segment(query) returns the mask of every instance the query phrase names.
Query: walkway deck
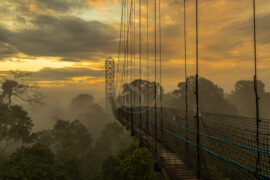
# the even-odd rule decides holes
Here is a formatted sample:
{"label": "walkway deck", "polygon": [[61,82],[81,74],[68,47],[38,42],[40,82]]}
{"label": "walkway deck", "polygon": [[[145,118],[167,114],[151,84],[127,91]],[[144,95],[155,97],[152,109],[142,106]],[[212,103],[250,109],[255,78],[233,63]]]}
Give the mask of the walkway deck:
{"label": "walkway deck", "polygon": [[177,157],[175,153],[170,152],[162,143],[158,142],[157,143],[157,150],[156,154],[154,149],[155,145],[155,141],[153,137],[148,135],[143,131],[141,131],[141,135],[139,129],[135,128],[134,131],[136,137],[145,145],[148,150],[152,152],[152,154],[155,154],[154,157],[162,168],[165,170],[170,179],[175,180],[197,180],[196,172],[192,169],[183,161]]}

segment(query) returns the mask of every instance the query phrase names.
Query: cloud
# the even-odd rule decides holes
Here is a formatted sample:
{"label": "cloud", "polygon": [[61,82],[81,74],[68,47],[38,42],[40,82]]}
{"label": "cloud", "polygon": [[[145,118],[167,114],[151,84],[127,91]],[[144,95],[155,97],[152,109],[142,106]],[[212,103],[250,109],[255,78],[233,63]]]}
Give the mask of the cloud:
{"label": "cloud", "polygon": [[86,0],[35,0],[35,4],[36,2],[41,8],[45,8],[61,12],[65,12],[76,8],[87,8],[89,4],[88,4]]}
{"label": "cloud", "polygon": [[[119,35],[119,27],[121,11],[121,4],[119,0],[27,0],[23,1],[7,0],[0,3],[0,15],[5,18],[0,24],[4,29],[0,29],[0,58],[14,57],[16,53],[22,53],[29,57],[50,57],[72,62],[89,60],[99,62],[107,56],[114,56],[113,48],[117,48],[117,39]],[[253,59],[252,18],[252,3],[248,1],[222,0],[205,0],[199,2],[199,50],[200,72],[203,75],[207,75],[215,80],[227,80],[236,79],[238,74],[248,74],[252,66]],[[172,84],[169,80],[182,77],[184,57],[183,20],[183,1],[175,0],[169,0],[167,1],[161,1],[162,6],[161,10],[162,16],[162,29],[163,65],[167,80]],[[269,67],[269,60],[270,56],[269,52],[270,44],[270,25],[269,21],[270,17],[270,0],[261,0],[257,5],[257,27],[258,49],[258,59],[260,59],[261,66]],[[194,73],[195,51],[195,1],[187,1],[187,49],[190,75]],[[149,36],[149,50],[150,68],[153,68],[154,46],[154,3],[150,3],[149,12],[150,21]],[[146,1],[143,1],[142,42],[142,59],[145,60],[146,56]],[[44,69],[38,73],[40,78],[47,77],[63,80],[66,70],[58,75],[56,72],[48,73],[62,69]],[[139,24],[137,24],[136,54],[138,59],[139,47],[139,39],[138,30]],[[90,21],[85,19],[100,19],[105,22]],[[124,52],[123,43],[121,52]],[[131,46],[130,53],[134,52]],[[179,76],[176,76],[177,71],[179,71]],[[122,53],[120,57],[125,57]],[[178,64],[171,63],[176,61]],[[214,75],[209,72],[215,72]],[[134,43],[131,39],[130,43]]]}
{"label": "cloud", "polygon": [[92,77],[97,78],[104,77],[104,71],[102,70],[94,70],[85,68],[81,68],[69,67],[67,68],[44,68],[37,72],[31,73],[31,75],[32,79],[40,81],[65,81],[70,80],[74,78],[83,77]]}
{"label": "cloud", "polygon": [[12,56],[18,53],[18,52],[14,47],[9,45],[9,44],[1,42],[0,43],[0,59],[1,59]]}
{"label": "cloud", "polygon": [[257,28],[258,38],[258,42],[264,44],[269,44],[270,42],[270,30],[269,32],[270,26],[269,20],[270,18],[270,14],[266,14],[259,16],[259,17],[257,21]]}
{"label": "cloud", "polygon": [[86,21],[79,18],[66,16],[60,17],[47,16],[43,15],[41,16],[37,16],[32,20],[33,28],[25,28],[21,30],[13,32],[8,30],[0,31],[0,41],[4,42],[15,48],[19,51],[27,55],[34,56],[44,56],[61,57],[69,59],[77,58],[86,59],[94,59],[105,53],[110,53],[112,44],[113,44],[116,38],[117,31],[111,26],[97,21]]}

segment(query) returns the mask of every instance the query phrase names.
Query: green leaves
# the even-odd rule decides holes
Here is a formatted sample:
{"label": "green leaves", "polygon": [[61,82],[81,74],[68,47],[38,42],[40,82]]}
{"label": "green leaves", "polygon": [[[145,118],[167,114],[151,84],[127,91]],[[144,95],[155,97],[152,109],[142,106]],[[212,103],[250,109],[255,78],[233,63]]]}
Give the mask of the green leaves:
{"label": "green leaves", "polygon": [[40,144],[36,144],[29,148],[24,146],[23,146],[10,156],[8,160],[4,162],[0,170],[0,179],[24,180],[31,179],[37,179],[46,180],[57,179],[61,180],[70,179],[65,175],[67,174],[66,167],[62,164],[58,162],[55,158],[53,154],[49,149],[50,148]]}
{"label": "green leaves", "polygon": [[0,141],[5,141],[6,145],[5,146],[0,148],[0,151],[2,151],[13,142],[18,142],[16,141],[23,140],[21,141],[26,142],[30,141],[31,130],[32,130],[33,125],[32,120],[28,117],[27,112],[23,110],[21,106],[16,105],[12,106],[8,106],[7,104],[0,104]]}
{"label": "green leaves", "polygon": [[91,135],[83,124],[82,124],[77,120],[70,122],[68,121],[58,120],[54,127],[53,134],[55,143],[58,148],[59,149],[66,150],[70,152],[78,153],[83,154],[88,153],[91,147],[91,141],[92,143]]}
{"label": "green leaves", "polygon": [[147,150],[144,148],[140,148],[138,144],[139,143],[134,143],[129,147],[119,153],[115,156],[111,156],[104,161],[102,165],[102,179],[111,180],[123,180],[130,179],[128,180],[157,179],[162,179],[162,175],[154,171],[154,161]]}
{"label": "green leaves", "polygon": [[[235,86],[235,90],[228,96],[229,101],[236,105],[237,108],[239,112],[239,115],[244,116],[251,117],[255,117],[256,113],[255,104],[255,100],[254,81],[252,80],[241,80],[236,82]],[[260,98],[259,100],[260,104],[260,117],[265,118],[269,119],[270,117],[269,106],[270,108],[270,93],[265,90],[265,85],[262,81],[258,80],[257,83],[258,94]]]}
{"label": "green leaves", "polygon": [[[224,94],[224,90],[218,86],[218,85],[207,79],[203,77],[199,78],[199,90],[198,88],[199,94],[199,103],[200,111],[204,112],[222,114],[229,114],[236,115],[237,111],[236,107],[227,100],[226,99]],[[176,107],[184,110],[186,105],[185,106],[186,101],[185,97],[186,93],[186,82],[180,82],[178,85],[178,89],[174,90],[172,93],[166,94],[164,98],[165,102],[166,105],[170,107]],[[189,110],[193,110],[196,106],[196,98],[195,94],[196,88],[195,90],[196,84],[196,78],[195,76],[191,76],[187,78],[187,83],[188,87],[187,90],[188,102],[188,106]]]}

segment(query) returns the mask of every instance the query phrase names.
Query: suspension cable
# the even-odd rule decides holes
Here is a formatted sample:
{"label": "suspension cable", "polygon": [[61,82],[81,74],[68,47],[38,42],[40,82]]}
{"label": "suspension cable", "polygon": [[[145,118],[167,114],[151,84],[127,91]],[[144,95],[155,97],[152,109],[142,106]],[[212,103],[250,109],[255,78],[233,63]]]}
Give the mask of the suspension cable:
{"label": "suspension cable", "polygon": [[[134,111],[133,106],[133,91],[131,91],[129,95],[130,97],[130,119],[131,127],[132,129],[132,124],[134,119],[133,118]],[[131,54],[133,53],[133,26],[134,26],[133,21],[133,13],[134,15],[133,8],[133,4],[134,0],[132,0],[132,4],[131,7],[132,11],[131,18],[131,31],[130,35],[131,39],[131,44],[132,52]],[[133,56],[132,54],[130,60],[131,61],[130,66],[130,85],[133,81]],[[133,136],[132,131],[131,129],[131,136]]]}
{"label": "suspension cable", "polygon": [[[130,4],[127,2],[127,40],[126,47],[127,51],[126,49],[127,54],[126,63],[127,64],[126,67],[126,82],[128,85],[129,81],[129,36],[130,32],[129,34],[130,28],[131,12],[132,7],[129,7],[128,5]],[[127,94],[126,97],[126,108],[129,104],[129,98]],[[130,0],[131,6],[132,4],[132,0]]]}
{"label": "suspension cable", "polygon": [[[123,48],[124,57],[123,64],[122,78],[121,80],[120,89],[122,89],[122,87],[125,82],[125,76],[126,60],[126,20],[127,16],[126,18],[127,13],[126,15],[127,7],[127,1],[129,0],[124,0],[124,18],[123,16],[124,22],[124,33]],[[125,104],[124,100],[125,102],[125,98],[122,94],[121,99],[121,105],[124,105]]]}
{"label": "suspension cable", "polygon": [[155,91],[154,95],[155,101],[155,105],[154,109],[155,115],[154,120],[155,118],[155,128],[154,132],[155,136],[155,153],[157,153],[157,0],[153,1],[155,2],[154,9],[155,13],[154,11],[155,20],[154,25],[155,23],[154,32],[155,30],[154,34],[155,38],[154,36],[154,50],[155,58],[154,56],[155,66]]}
{"label": "suspension cable", "polygon": [[[119,69],[120,58],[121,52],[121,47],[122,39],[123,23],[123,16],[124,4],[124,0],[122,0],[122,4],[121,17],[120,33],[119,40],[118,54],[117,67],[117,75],[118,77]],[[118,84],[118,78],[116,78],[116,86],[113,87],[115,87],[114,91],[116,92],[116,87]]]}
{"label": "suspension cable", "polygon": [[[134,0],[134,5],[133,9],[134,7],[133,14],[133,20],[134,24],[133,29],[134,32],[133,37],[134,38],[133,41],[133,59],[134,57],[133,66],[133,78],[135,81],[135,75],[136,71],[135,73],[136,67],[135,69],[136,65],[136,0]],[[133,113],[132,120],[132,136],[134,136],[134,115]],[[133,91],[133,101],[134,105],[133,108],[135,108],[136,101],[135,98],[135,94]]]}
{"label": "suspension cable", "polygon": [[140,53],[139,62],[139,66],[140,82],[140,100],[139,98],[140,107],[139,112],[140,110],[140,120],[139,124],[140,128],[140,135],[141,137],[142,125],[142,111],[141,113],[142,109],[142,62],[141,64],[142,58],[142,34],[141,30],[142,20],[142,9],[141,11],[142,7],[141,0],[139,0],[139,55]]}
{"label": "suspension cable", "polygon": [[[256,0],[253,0],[253,25],[254,49],[254,88],[256,104],[256,141],[257,149],[259,149],[260,143],[259,133],[260,127],[260,122],[259,105],[259,100],[258,89],[257,84],[258,86],[257,77],[257,45],[256,28]],[[261,157],[259,150],[257,153],[256,170],[256,174],[258,178],[259,175],[261,170],[260,169],[260,155]]]}
{"label": "suspension cable", "polygon": [[[123,15],[122,19],[123,17],[122,21],[123,19],[122,24],[122,38],[123,44],[122,42],[121,45],[122,47],[122,43],[124,48],[126,46],[124,46],[125,40],[125,1],[127,0],[123,0]],[[119,95],[121,95],[122,86],[124,79],[123,74],[124,76],[124,68],[123,70],[124,66],[124,62],[123,65],[123,66],[121,74],[122,74],[121,76],[121,80],[119,84]],[[122,105],[123,99],[123,98],[124,97],[120,96],[121,105]],[[123,50],[123,55],[124,53],[124,49]]]}
{"label": "suspension cable", "polygon": [[[160,91],[160,118],[161,116],[160,121],[161,127],[163,127],[163,102],[162,85],[162,27],[161,22],[162,24],[161,19],[161,0],[159,0],[159,28],[159,41],[160,45],[159,43],[160,49],[159,49],[160,51],[159,53],[160,63]],[[161,129],[161,138],[163,141],[163,132]]]}
{"label": "suspension cable", "polygon": [[[187,42],[186,25],[186,0],[184,0],[184,47],[185,63],[185,114],[186,126],[188,129],[188,87],[187,70]],[[186,149],[187,155],[187,159],[189,159],[189,147],[187,142],[186,145]],[[189,133],[187,130],[186,138],[189,142]]]}
{"label": "suspension cable", "polygon": [[[147,82],[149,83],[149,0],[147,0],[147,33],[146,31],[147,39]],[[149,85],[147,87],[147,108],[148,106],[147,114],[147,118],[149,121],[149,108],[150,104],[149,99]],[[146,129],[148,133],[149,130],[149,124],[147,120],[146,122]]]}
{"label": "suspension cable", "polygon": [[201,167],[200,162],[200,133],[199,135],[200,130],[199,113],[199,88],[198,84],[199,78],[199,52],[198,43],[199,45],[198,38],[198,0],[196,0],[196,94],[196,112],[197,130],[197,164],[197,175],[199,179],[200,177],[200,171]]}
{"label": "suspension cable", "polygon": [[[129,19],[129,0],[126,0],[126,13],[125,11],[126,16],[125,21],[126,19],[126,28],[125,37],[126,35],[125,44],[125,50],[124,67],[124,84],[125,86],[128,82],[128,78],[127,80],[128,74],[127,76],[128,70],[128,35]],[[127,109],[128,99],[128,98],[125,94],[124,99],[124,103],[125,113]],[[126,112],[125,115],[126,122],[127,124],[127,120],[128,116]]]}
{"label": "suspension cable", "polygon": [[[127,50],[126,49],[127,55],[126,61],[127,65],[127,72],[126,74],[127,78],[127,82],[126,82],[128,85],[129,81],[129,73],[131,73],[131,70],[129,70],[130,66],[129,59],[129,37],[131,36],[130,29],[132,28],[130,28],[132,21],[133,5],[133,0],[131,0],[130,2],[130,6],[128,9],[128,2],[127,5],[127,42],[126,46]],[[126,106],[128,105],[132,106],[131,105],[130,99],[132,99],[132,96],[126,95]],[[132,121],[132,116],[130,116],[130,121],[131,119]],[[127,117],[127,121],[129,118],[129,117]],[[131,75],[130,78],[132,77]]]}
{"label": "suspension cable", "polygon": [[129,79],[129,36],[131,36],[130,29],[132,28],[130,28],[132,21],[133,5],[133,0],[130,1],[129,20],[128,24],[127,37],[127,82]]}
{"label": "suspension cable", "polygon": [[[131,35],[130,31],[132,23],[133,6],[133,0],[131,0],[130,3],[130,11],[129,15],[128,30],[127,48],[128,48],[127,53],[128,55],[126,56],[129,57],[129,36],[132,37],[132,33]],[[131,74],[132,72],[132,71],[128,69],[132,66],[132,59],[130,60],[127,58],[127,83],[131,83],[129,81],[129,73]],[[130,104],[131,111],[133,111],[132,106],[131,108],[132,104],[132,95],[127,94],[129,95],[127,95],[129,106]],[[132,112],[130,115],[130,119],[132,122]],[[130,77],[130,79],[132,79],[132,74]],[[131,64],[128,62],[131,61]]]}

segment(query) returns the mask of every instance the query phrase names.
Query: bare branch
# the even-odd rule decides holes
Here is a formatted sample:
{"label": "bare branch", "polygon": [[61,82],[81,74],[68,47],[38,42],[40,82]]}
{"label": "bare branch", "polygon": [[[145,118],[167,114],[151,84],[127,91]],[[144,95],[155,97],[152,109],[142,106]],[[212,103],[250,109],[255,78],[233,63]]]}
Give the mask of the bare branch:
{"label": "bare branch", "polygon": [[0,94],[0,103],[4,103],[6,100],[8,104],[11,104],[16,98],[21,101],[29,103],[31,106],[38,105],[44,105],[45,103],[44,104],[45,95],[44,95],[38,91],[38,87],[36,84],[27,82],[26,78],[30,77],[30,73],[27,73],[19,71],[10,71],[10,77],[3,80],[1,88],[2,88],[2,94]]}

